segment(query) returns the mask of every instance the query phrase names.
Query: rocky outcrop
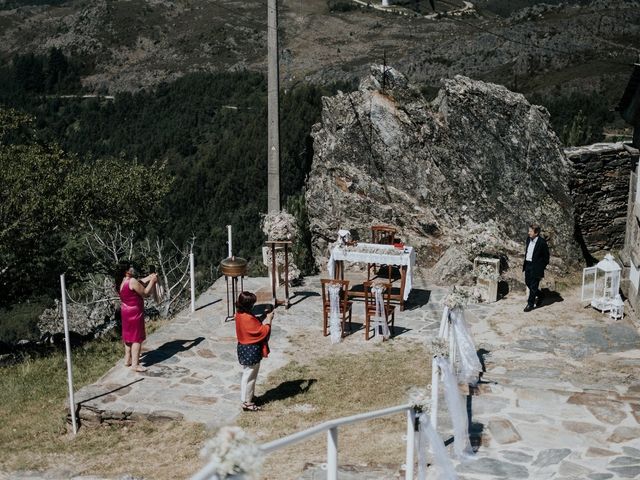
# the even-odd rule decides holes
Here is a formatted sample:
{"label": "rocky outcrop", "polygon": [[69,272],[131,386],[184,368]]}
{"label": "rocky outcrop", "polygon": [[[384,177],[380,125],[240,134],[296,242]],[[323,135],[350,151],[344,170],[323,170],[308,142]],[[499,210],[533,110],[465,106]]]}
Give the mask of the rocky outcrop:
{"label": "rocky outcrop", "polygon": [[[102,301],[89,304],[68,303],[67,307],[67,311],[69,331],[86,338],[93,337],[99,337],[104,333],[110,331],[116,324],[116,303],[112,301]],[[45,310],[39,319],[37,325],[43,339],[53,338],[57,335],[64,334],[64,323],[61,303],[56,298],[55,303],[55,307]]]}
{"label": "rocky outcrop", "polygon": [[398,227],[402,239],[416,248],[420,265],[433,266],[437,279],[446,282],[470,277],[473,257],[479,254],[500,256],[506,268],[519,273],[528,223],[535,221],[541,223],[552,250],[552,268],[561,271],[577,260],[579,250],[573,239],[574,227],[573,206],[568,187],[572,167],[564,156],[560,142],[550,126],[548,112],[543,108],[529,104],[524,97],[501,86],[477,81],[461,76],[445,80],[437,97],[431,104],[397,71],[390,69],[383,75],[381,66],[372,66],[370,77],[362,82],[358,91],[323,99],[322,121],[313,127],[314,157],[306,194],[315,257],[321,269],[327,256],[327,245],[335,240],[338,229],[347,228],[364,240],[370,239],[370,225],[389,224]]}

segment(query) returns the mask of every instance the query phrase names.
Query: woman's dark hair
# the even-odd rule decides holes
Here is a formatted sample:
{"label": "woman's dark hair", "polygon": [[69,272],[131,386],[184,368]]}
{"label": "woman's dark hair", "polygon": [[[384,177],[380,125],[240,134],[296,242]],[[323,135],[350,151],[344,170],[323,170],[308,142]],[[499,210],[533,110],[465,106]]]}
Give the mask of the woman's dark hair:
{"label": "woman's dark hair", "polygon": [[532,223],[528,226],[534,231],[535,234],[540,234],[541,228],[542,227],[538,224],[536,223]]}
{"label": "woman's dark hair", "polygon": [[250,313],[253,307],[257,300],[256,295],[250,292],[245,291],[240,293],[236,302],[236,307],[238,312],[243,313]]}
{"label": "woman's dark hair", "polygon": [[115,290],[119,293],[121,285],[126,273],[132,266],[132,262],[128,261],[120,261],[117,265],[115,269],[114,278],[114,286]]}

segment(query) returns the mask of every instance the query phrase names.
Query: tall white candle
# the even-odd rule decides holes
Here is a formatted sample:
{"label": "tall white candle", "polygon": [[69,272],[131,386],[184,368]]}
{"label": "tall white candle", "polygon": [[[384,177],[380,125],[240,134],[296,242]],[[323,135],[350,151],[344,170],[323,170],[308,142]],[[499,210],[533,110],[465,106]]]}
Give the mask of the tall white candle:
{"label": "tall white candle", "polygon": [[232,229],[231,225],[227,225],[228,235],[228,257],[232,257]]}

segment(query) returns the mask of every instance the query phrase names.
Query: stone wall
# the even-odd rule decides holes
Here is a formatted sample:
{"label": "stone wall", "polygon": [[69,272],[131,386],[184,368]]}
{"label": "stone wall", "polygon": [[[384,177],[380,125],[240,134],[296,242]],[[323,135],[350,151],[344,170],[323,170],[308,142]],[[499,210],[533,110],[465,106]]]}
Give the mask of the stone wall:
{"label": "stone wall", "polygon": [[624,247],[629,189],[629,179],[638,159],[638,150],[622,143],[602,143],[581,147],[567,148],[564,153],[573,165],[574,174],[570,184],[570,190],[574,201],[577,237],[582,246],[584,255],[601,259],[605,251],[620,250]]}

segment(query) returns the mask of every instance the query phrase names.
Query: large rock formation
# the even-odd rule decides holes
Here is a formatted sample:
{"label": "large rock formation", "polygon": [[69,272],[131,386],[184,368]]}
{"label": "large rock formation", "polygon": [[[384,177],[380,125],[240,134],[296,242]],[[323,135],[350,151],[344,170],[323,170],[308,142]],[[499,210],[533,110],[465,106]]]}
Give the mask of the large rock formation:
{"label": "large rock formation", "polygon": [[445,282],[469,277],[475,255],[488,254],[500,256],[511,271],[519,274],[528,222],[541,222],[552,251],[552,269],[563,270],[577,259],[578,249],[573,239],[574,228],[573,207],[568,187],[572,167],[564,156],[560,142],[550,126],[548,112],[543,108],[529,104],[524,97],[501,86],[477,81],[461,76],[445,80],[437,97],[431,104],[395,70],[388,68],[383,81],[382,66],[372,66],[370,78],[363,80],[358,91],[323,99],[322,121],[313,130],[315,154],[307,187],[307,196],[315,257],[320,267],[324,268],[328,243],[334,241],[339,228],[349,229],[363,240],[369,240],[371,224],[389,224],[398,227],[403,241],[416,247],[420,265],[435,266],[436,279]]}

